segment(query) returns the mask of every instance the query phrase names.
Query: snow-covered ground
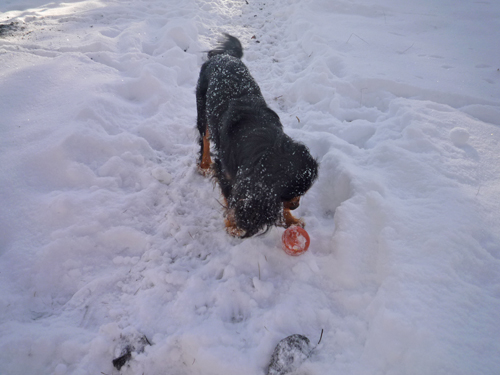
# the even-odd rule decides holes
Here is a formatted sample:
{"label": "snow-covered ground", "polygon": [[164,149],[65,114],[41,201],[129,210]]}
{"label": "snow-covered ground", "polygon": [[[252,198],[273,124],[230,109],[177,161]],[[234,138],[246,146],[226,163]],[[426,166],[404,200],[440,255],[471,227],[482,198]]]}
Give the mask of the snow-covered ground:
{"label": "snow-covered ground", "polygon": [[[500,38],[500,1],[293,0],[91,0],[85,1],[7,0],[0,3],[0,24],[15,23],[0,39],[0,374],[110,374],[264,375],[277,342],[291,334],[305,334],[315,346],[324,329],[321,343],[294,375],[454,374],[500,374]],[[244,61],[259,83],[270,106],[278,112],[288,134],[307,144],[320,163],[320,177],[297,209],[311,237],[310,251],[299,257],[288,257],[280,248],[282,228],[275,228],[265,235],[244,240],[230,238],[225,232],[218,188],[196,172],[195,85],[205,51],[215,45],[222,31],[239,37],[245,48]],[[119,372],[111,363],[129,345],[135,347],[130,360]]]}

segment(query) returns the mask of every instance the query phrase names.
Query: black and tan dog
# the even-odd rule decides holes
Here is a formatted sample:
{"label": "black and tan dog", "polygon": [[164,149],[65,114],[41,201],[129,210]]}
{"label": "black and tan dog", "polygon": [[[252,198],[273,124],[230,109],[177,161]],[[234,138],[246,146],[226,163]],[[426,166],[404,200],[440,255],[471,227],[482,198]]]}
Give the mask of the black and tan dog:
{"label": "black and tan dog", "polygon": [[[208,60],[202,66],[196,92],[198,117],[197,126],[200,134],[199,141],[201,147],[198,166],[204,175],[212,169],[226,202],[226,228],[231,235],[242,237],[250,237],[275,225],[287,227],[291,225],[304,225],[302,221],[292,216],[290,211],[298,207],[300,198],[312,185],[318,174],[318,164],[303,144],[296,142],[284,133],[278,115],[268,107],[257,84],[242,61],[243,51],[240,40],[225,33],[225,40],[214,49],[208,52]],[[215,149],[213,165],[210,154],[210,140],[214,143]]]}

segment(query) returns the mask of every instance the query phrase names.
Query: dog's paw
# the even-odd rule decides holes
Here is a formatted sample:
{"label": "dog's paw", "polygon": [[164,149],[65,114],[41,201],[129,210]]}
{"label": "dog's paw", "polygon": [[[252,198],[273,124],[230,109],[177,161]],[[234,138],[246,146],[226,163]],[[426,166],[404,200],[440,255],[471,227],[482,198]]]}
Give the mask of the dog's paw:
{"label": "dog's paw", "polygon": [[296,219],[296,222],[293,224],[291,225],[301,226],[299,227],[305,228],[305,221],[302,219]]}
{"label": "dog's paw", "polygon": [[305,222],[304,220],[293,217],[293,220],[287,220],[285,223],[284,227],[287,228],[293,226],[298,226],[302,228],[305,228]]}
{"label": "dog's paw", "polygon": [[226,230],[229,235],[240,238],[244,236],[246,232],[243,230],[234,226],[228,226],[226,222]]}
{"label": "dog's paw", "polygon": [[286,229],[287,228],[294,225],[297,226],[301,226],[299,227],[305,228],[305,224],[304,220],[294,217],[288,209],[285,209],[283,213],[283,221],[284,221],[283,225]]}
{"label": "dog's paw", "polygon": [[234,217],[234,213],[231,209],[227,209],[225,215],[226,216],[225,220],[225,224],[226,230],[228,234],[234,237],[242,237],[244,236],[246,232],[238,227],[235,222]]}
{"label": "dog's paw", "polygon": [[197,166],[197,170],[199,174],[205,177],[211,177],[213,174],[213,170],[211,167],[211,165],[203,165],[202,163],[198,163]]}

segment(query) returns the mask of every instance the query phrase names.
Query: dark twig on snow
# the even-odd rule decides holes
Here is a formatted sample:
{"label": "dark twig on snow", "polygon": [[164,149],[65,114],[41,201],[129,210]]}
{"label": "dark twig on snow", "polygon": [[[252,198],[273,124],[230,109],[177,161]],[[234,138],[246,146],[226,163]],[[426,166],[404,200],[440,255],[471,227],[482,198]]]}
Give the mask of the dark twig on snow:
{"label": "dark twig on snow", "polygon": [[318,345],[321,343],[324,330],[322,328],[320,338],[317,344]]}
{"label": "dark twig on snow", "polygon": [[402,51],[398,51],[399,54],[404,54],[413,47],[415,43],[412,44],[412,45],[403,51],[401,52]]}

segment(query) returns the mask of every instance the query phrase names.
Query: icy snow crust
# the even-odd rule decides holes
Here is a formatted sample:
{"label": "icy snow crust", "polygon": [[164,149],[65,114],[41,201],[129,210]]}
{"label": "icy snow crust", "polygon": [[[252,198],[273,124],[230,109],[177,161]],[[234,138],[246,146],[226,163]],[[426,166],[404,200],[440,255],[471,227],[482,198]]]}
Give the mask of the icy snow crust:
{"label": "icy snow crust", "polygon": [[[303,334],[314,342],[324,328],[322,342],[294,374],[492,374],[500,372],[500,167],[499,152],[500,128],[499,74],[500,2],[356,0],[196,1],[153,0],[60,2],[27,0],[2,2],[0,21],[25,27],[0,40],[0,206],[0,373],[5,374],[116,374],[111,361],[144,336],[151,344],[133,353],[121,374],[265,374],[277,342],[293,334]],[[241,241],[225,234],[218,189],[196,172],[195,85],[205,51],[214,46],[222,30],[240,38],[245,48],[245,61],[271,107],[279,113],[288,135],[305,143],[321,164],[319,179],[302,200],[298,214],[306,221],[312,244],[302,257],[289,257],[280,249],[281,227],[262,236]]]}

